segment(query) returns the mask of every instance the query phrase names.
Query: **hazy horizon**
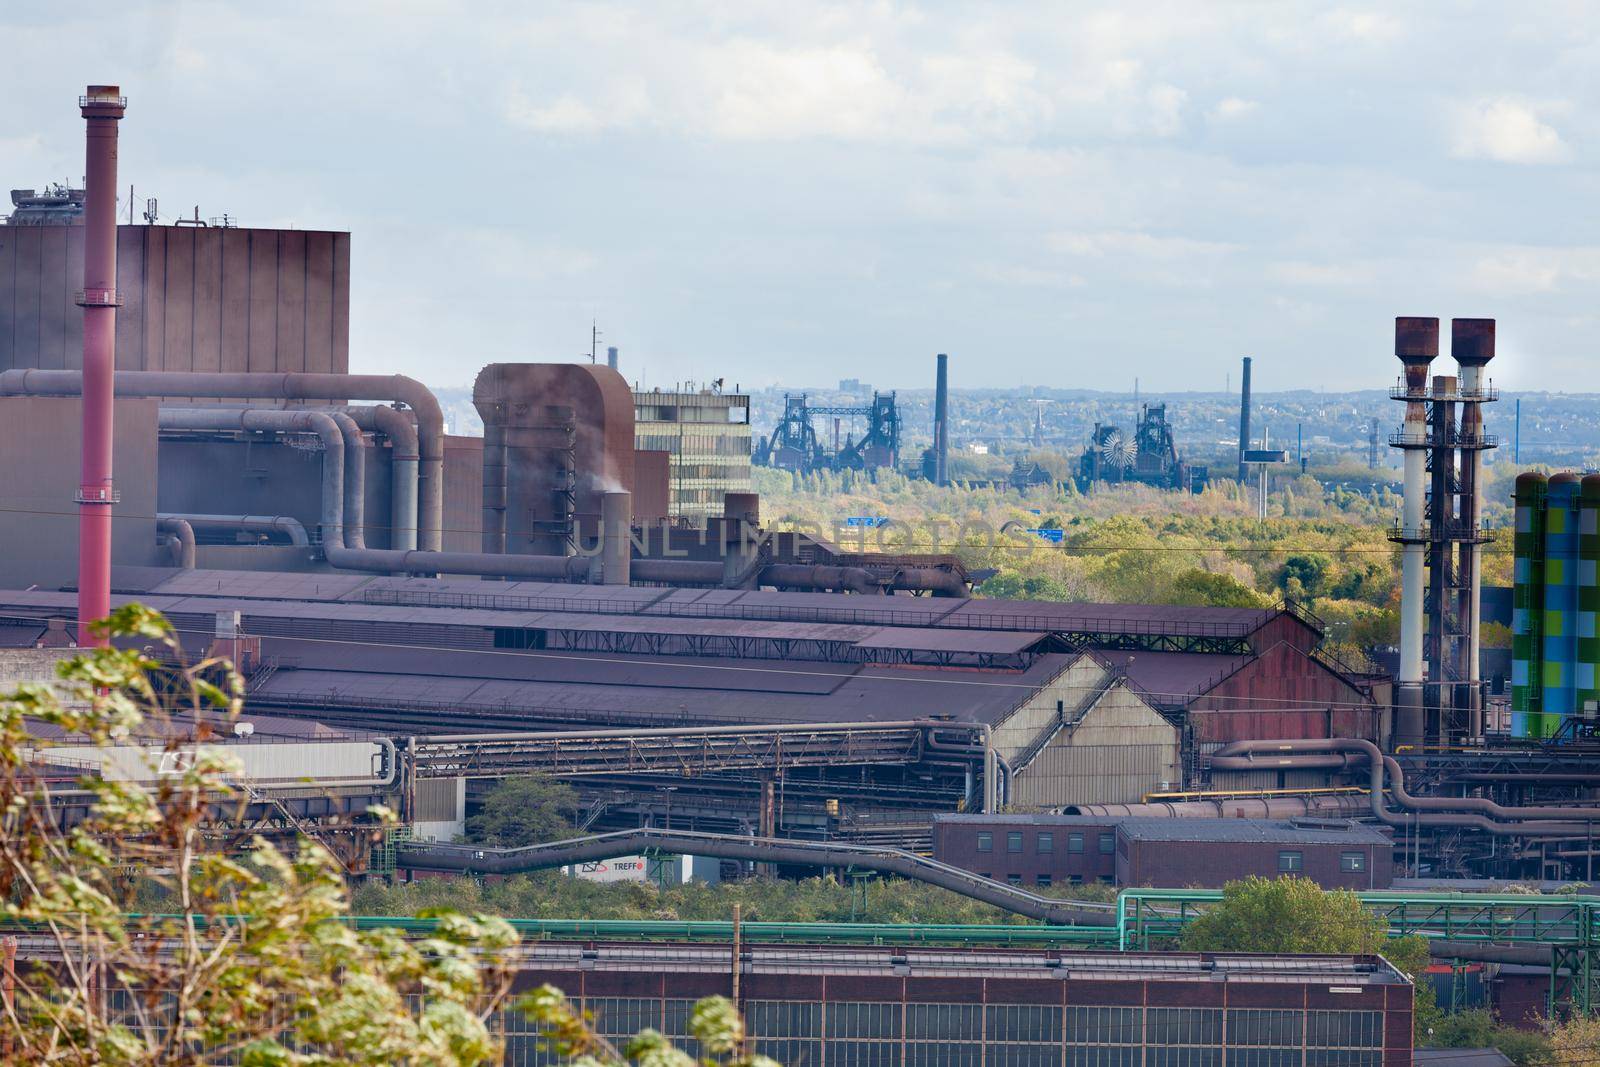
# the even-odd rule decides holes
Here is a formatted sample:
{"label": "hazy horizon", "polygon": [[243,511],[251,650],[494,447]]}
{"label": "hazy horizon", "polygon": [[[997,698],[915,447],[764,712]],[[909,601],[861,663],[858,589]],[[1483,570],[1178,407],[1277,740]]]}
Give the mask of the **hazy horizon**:
{"label": "hazy horizon", "polygon": [[1584,2],[1525,8],[1288,3],[999,5],[821,4],[489,4],[458,8],[377,2],[336,5],[133,3],[7,9],[0,17],[10,62],[0,73],[0,180],[22,188],[80,175],[84,135],[75,100],[87,82],[119,82],[131,102],[120,145],[122,194],[159,197],[163,216],[229,214],[244,224],[352,231],[352,369],[400,371],[440,385],[467,385],[485,362],[574,359],[587,352],[592,319],[646,386],[721,377],[749,388],[854,377],[884,386],[931,381],[932,354],[951,353],[953,387],[1028,386],[1158,394],[1237,388],[1239,356],[1255,356],[1257,391],[1383,389],[1396,375],[1390,324],[1396,314],[1498,317],[1501,355],[1489,372],[1505,390],[1582,388],[1597,319],[1591,287],[1600,279],[1595,130],[1597,21]]}

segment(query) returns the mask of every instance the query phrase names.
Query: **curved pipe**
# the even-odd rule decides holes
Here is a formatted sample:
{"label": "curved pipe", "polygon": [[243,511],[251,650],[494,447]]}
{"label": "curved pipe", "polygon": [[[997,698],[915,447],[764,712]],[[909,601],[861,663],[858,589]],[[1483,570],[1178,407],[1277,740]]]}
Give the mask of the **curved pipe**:
{"label": "curved pipe", "polygon": [[193,570],[196,566],[196,538],[193,526],[182,517],[168,515],[158,516],[156,529],[170,538],[175,551],[176,564],[184,570]]}
{"label": "curved pipe", "polygon": [[317,434],[323,448],[320,528],[323,549],[332,562],[332,553],[343,548],[345,434],[329,413],[308,409],[162,408],[157,417],[161,429],[175,430],[283,432]]}
{"label": "curved pipe", "polygon": [[470,845],[403,843],[400,855],[401,863],[425,869],[467,871],[484,874],[512,873],[637,854],[648,850],[785,864],[873,869],[933,884],[1017,914],[1054,924],[1115,925],[1115,904],[1096,907],[1083,901],[1072,903],[1037,895],[904,850],[880,847],[645,828],[522,847],[503,849]]}
{"label": "curved pipe", "polygon": [[[1473,807],[1476,811],[1499,813],[1498,817],[1540,820],[1600,815],[1559,808],[1505,808],[1480,798],[1462,798],[1458,801],[1439,798],[1415,798],[1406,793],[1400,768],[1371,742],[1361,739],[1298,739],[1269,741],[1251,740],[1229,743],[1212,756],[1212,766],[1218,766],[1218,759],[1226,760],[1225,769],[1241,769],[1250,765],[1251,760],[1235,761],[1230,758],[1256,753],[1333,752],[1361,753],[1366,757],[1370,770],[1370,804],[1374,817],[1388,825],[1404,828],[1417,825],[1471,827],[1500,836],[1554,837],[1582,837],[1586,832],[1583,824],[1548,823],[1529,825],[1506,825],[1479,814],[1433,814],[1443,808]],[[1389,787],[1399,803],[1416,814],[1397,814],[1388,810],[1384,801],[1386,770],[1395,777]]]}
{"label": "curved pipe", "polygon": [[344,547],[355,550],[365,549],[364,525],[366,442],[361,430],[352,417],[343,410],[328,413],[339,429],[344,440],[344,456],[343,517]]}
{"label": "curved pipe", "polygon": [[411,419],[398,409],[387,405],[352,406],[344,409],[362,430],[385,435],[390,441],[391,489],[390,548],[402,550],[417,549],[418,483],[419,450],[417,430]]}
{"label": "curved pipe", "polygon": [[882,594],[882,586],[870,573],[862,568],[789,564],[774,564],[765,567],[760,571],[759,583],[782,589],[816,590],[821,591],[835,590],[866,594]]}
{"label": "curved pipe", "polygon": [[[151,397],[263,397],[325,401],[354,399],[392,401],[407,404],[416,414],[421,469],[420,502],[421,547],[428,551],[442,548],[444,421],[437,399],[422,383],[401,375],[360,375],[300,372],[282,373],[207,373],[118,371],[115,376],[115,395]],[[62,370],[11,370],[0,373],[0,395],[41,395],[80,396],[82,391],[82,372]]]}
{"label": "curved pipe", "polygon": [[289,516],[191,514],[161,513],[157,519],[175,518],[185,521],[195,530],[220,531],[230,530],[274,533],[286,536],[292,546],[305,547],[311,544],[306,529],[299,519]]}

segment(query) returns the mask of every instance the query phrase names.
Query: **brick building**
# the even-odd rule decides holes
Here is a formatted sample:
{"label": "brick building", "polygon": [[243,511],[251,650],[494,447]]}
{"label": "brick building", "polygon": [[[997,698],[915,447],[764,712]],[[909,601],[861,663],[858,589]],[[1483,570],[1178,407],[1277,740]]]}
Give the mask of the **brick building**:
{"label": "brick building", "polygon": [[944,815],[935,817],[933,838],[935,859],[996,879],[1030,887],[1095,884],[1173,888],[1214,887],[1253,875],[1265,877],[1293,874],[1312,879],[1324,887],[1360,890],[1389,888],[1393,877],[1393,841],[1375,829],[1358,823],[1321,819],[1276,820],[1036,815]]}

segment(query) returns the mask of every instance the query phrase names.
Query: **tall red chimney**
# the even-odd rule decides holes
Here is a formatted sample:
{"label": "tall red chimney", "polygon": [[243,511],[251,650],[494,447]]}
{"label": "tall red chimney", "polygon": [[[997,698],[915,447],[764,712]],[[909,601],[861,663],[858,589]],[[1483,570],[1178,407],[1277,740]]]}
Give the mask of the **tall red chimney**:
{"label": "tall red chimney", "polygon": [[83,308],[82,441],[79,491],[78,644],[105,644],[89,634],[88,624],[109,615],[112,510],[117,498],[113,485],[113,414],[115,314],[120,301],[116,291],[116,211],[118,123],[125,113],[126,101],[117,86],[89,86],[79,103],[87,125],[84,284],[76,302]]}

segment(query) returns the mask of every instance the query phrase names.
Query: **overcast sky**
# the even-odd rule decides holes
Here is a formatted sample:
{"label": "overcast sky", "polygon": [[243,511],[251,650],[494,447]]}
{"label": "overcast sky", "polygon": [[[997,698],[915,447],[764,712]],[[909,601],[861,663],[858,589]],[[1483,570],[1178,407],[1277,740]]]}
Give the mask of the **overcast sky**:
{"label": "overcast sky", "polygon": [[441,15],[444,4],[385,3],[0,4],[0,184],[24,187],[82,173],[82,126],[74,103],[86,82],[120,82],[131,103],[122,131],[122,180],[172,213],[232,214],[244,224],[352,231],[352,369],[404,371],[438,385],[465,384],[489,360],[567,360],[587,351],[591,318],[623,353],[625,373],[655,386],[686,377],[800,386],[856,376],[885,387],[929,385],[935,351],[951,352],[953,385],[1033,385],[1218,390],[1242,354],[1255,356],[1258,389],[1380,387],[1394,377],[1393,315],[1497,316],[1501,355],[1493,376],[1508,388],[1594,389],[1600,252],[1600,3],[1445,4],[1133,3],[1122,4],[478,3]]}

